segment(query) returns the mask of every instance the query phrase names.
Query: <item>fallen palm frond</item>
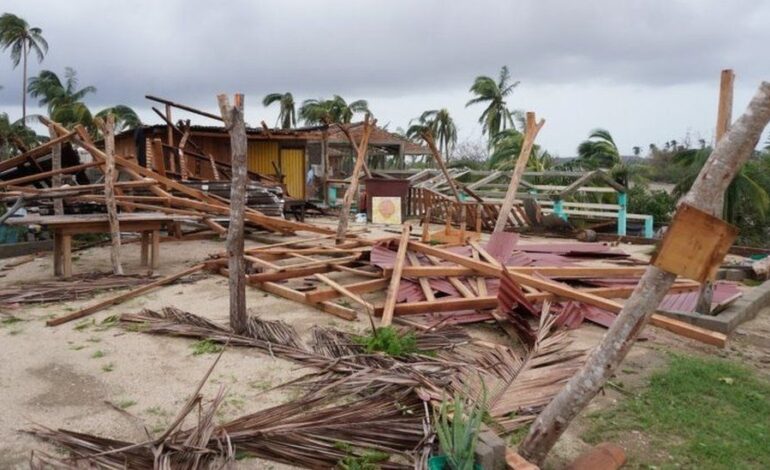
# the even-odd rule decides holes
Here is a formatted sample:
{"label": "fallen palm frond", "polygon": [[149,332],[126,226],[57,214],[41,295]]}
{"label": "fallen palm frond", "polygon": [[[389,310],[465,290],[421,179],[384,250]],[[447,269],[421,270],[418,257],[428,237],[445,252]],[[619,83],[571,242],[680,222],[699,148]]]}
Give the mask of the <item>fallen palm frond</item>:
{"label": "fallen palm frond", "polygon": [[565,330],[552,331],[555,317],[548,312],[547,302],[540,316],[540,323],[536,333],[534,345],[522,355],[506,347],[484,350],[463,350],[443,355],[451,360],[458,354],[473,365],[469,367],[463,367],[452,387],[455,393],[466,393],[478,399],[486,395],[489,414],[505,432],[510,432],[535,419],[542,408],[547,405],[581,366],[585,358],[585,350],[568,350],[570,342],[568,334]]}
{"label": "fallen palm frond", "polygon": [[[72,456],[62,459],[43,454],[33,455],[32,468],[48,468],[65,467],[119,469],[123,468],[196,469],[217,467],[232,463],[237,453],[312,468],[331,468],[344,459],[360,459],[374,451],[382,452],[385,461],[379,462],[379,468],[388,469],[414,468],[415,462],[423,460],[430,437],[425,404],[412,393],[400,393],[389,396],[371,396],[359,398],[349,395],[332,394],[307,396],[291,402],[256,412],[221,425],[214,424],[214,416],[224,399],[224,388],[220,389],[214,400],[199,413],[195,426],[181,431],[181,426],[202,403],[201,389],[220,357],[221,353],[167,430],[157,438],[137,443],[111,439],[78,432],[37,427],[25,432],[68,449]],[[340,405],[330,405],[335,399],[346,403]]]}
{"label": "fallen palm frond", "polygon": [[22,283],[9,287],[0,290],[0,306],[10,306],[14,304],[42,303],[47,302],[57,302],[84,299],[108,290],[132,287],[146,284],[154,280],[153,276],[131,275],[116,275],[104,273],[87,273],[74,276],[70,279]]}

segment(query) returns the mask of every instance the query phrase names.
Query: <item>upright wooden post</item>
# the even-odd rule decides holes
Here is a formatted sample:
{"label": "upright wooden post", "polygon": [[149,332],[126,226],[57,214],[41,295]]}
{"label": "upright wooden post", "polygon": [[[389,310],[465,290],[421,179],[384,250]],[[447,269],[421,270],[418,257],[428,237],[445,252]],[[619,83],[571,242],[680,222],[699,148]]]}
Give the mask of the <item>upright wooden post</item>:
{"label": "upright wooden post", "polygon": [[[61,143],[56,143],[52,149],[52,171],[57,171],[61,169]],[[54,213],[57,215],[63,215],[63,200],[60,198],[55,198],[53,202],[54,204]],[[61,187],[62,179],[61,173],[57,173],[52,176],[52,187],[57,188]],[[59,136],[58,135],[55,129],[52,125],[48,125],[50,138],[53,140]]]}
{"label": "upright wooden post", "polygon": [[179,144],[178,157],[179,155],[179,170],[180,176],[182,180],[187,180],[189,177],[189,170],[187,166],[186,158],[184,152],[184,148],[186,145],[190,135],[190,121],[188,120],[185,124],[183,128],[184,131]]}
{"label": "upright wooden post", "polygon": [[543,126],[545,122],[543,119],[536,123],[535,112],[526,112],[526,128],[521,150],[512,173],[511,180],[504,200],[501,206],[493,232],[494,233],[505,231],[504,230],[513,207],[518,187],[524,172],[537,135],[539,131]]}
{"label": "upright wooden post", "polygon": [[430,149],[434,159],[442,172],[447,182],[457,201],[458,202],[462,202],[462,198],[461,198],[454,181],[450,176],[442,157],[436,145],[434,137],[430,131],[426,131],[422,133],[422,137],[428,145]]}
{"label": "upright wooden post", "polygon": [[241,334],[247,331],[247,320],[245,290],[244,229],[245,193],[247,179],[246,157],[247,149],[247,139],[244,118],[244,97],[241,93],[235,95],[234,106],[230,105],[227,95],[221,93],[218,97],[218,102],[222,117],[230,136],[232,175],[230,202],[230,215],[227,236],[227,244],[229,279],[230,305],[230,327],[237,334]]}
{"label": "upright wooden post", "polygon": [[[654,266],[649,266],[631,296],[626,302],[599,345],[591,354],[584,365],[539,415],[519,449],[521,456],[534,463],[540,464],[574,417],[583,410],[601,389],[631,348],[640,332],[675,280],[676,275],[662,270]],[[757,144],[764,128],[770,120],[770,82],[763,82],[750,103],[746,112],[735,122],[716,146],[687,195],[683,198],[683,202],[702,210],[713,208],[713,203],[724,191],[745,162],[749,159]]]}
{"label": "upright wooden post", "polygon": [[328,183],[329,173],[328,150],[328,126],[322,130],[321,150],[322,172],[321,178],[322,196],[322,200],[327,208],[329,205],[329,192]]}
{"label": "upright wooden post", "polygon": [[371,124],[368,113],[364,121],[364,127],[361,141],[356,149],[357,151],[357,156],[350,182],[345,194],[340,212],[339,220],[336,237],[336,242],[341,243],[344,241],[349,223],[350,210],[359,185],[359,175],[363,167],[368,147],[368,141],[372,128],[377,124],[375,119]]}
{"label": "upright wooden post", "polygon": [[105,146],[105,159],[106,167],[104,175],[105,185],[104,189],[105,193],[105,200],[110,228],[111,242],[111,261],[114,275],[122,275],[123,271],[120,259],[120,249],[121,245],[120,232],[115,195],[115,183],[117,176],[115,165],[114,116],[111,113],[106,116],[105,120],[97,119],[96,123],[103,135]]}
{"label": "upright wooden post", "polygon": [[[715,144],[719,142],[729,128],[732,120],[733,94],[735,73],[730,69],[726,69],[721,72],[719,100],[715,136]],[[701,285],[695,311],[702,314],[710,314],[713,295],[713,281],[706,281]],[[705,210],[718,218],[723,218],[724,214],[724,191],[714,200],[713,206]]]}

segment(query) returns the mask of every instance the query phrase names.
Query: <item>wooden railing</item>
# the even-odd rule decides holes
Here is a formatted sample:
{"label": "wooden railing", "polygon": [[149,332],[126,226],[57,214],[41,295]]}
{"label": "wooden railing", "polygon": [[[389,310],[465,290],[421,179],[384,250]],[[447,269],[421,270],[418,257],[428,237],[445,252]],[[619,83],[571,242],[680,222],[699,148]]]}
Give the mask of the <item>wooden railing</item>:
{"label": "wooden railing", "polygon": [[[424,220],[429,212],[431,223],[445,223],[449,218],[454,225],[461,225],[464,219],[467,229],[476,230],[479,226],[482,230],[489,231],[493,229],[499,213],[501,202],[481,202],[474,200],[459,202],[445,195],[429,189],[417,187],[410,187],[406,203],[406,210],[407,216]],[[507,227],[513,229],[531,225],[521,206],[515,206],[509,217]]]}

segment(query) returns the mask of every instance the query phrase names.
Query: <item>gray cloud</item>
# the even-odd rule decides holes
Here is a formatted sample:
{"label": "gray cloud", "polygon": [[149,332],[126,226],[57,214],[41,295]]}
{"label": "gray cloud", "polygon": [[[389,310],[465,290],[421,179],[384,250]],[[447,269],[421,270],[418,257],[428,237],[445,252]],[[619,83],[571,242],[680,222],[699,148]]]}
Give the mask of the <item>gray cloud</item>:
{"label": "gray cloud", "polygon": [[[637,111],[625,113],[623,127],[647,128],[655,109],[645,102],[688,96],[686,104],[694,109],[669,129],[619,140],[630,147],[632,141],[677,138],[693,126],[709,134],[715,105],[712,95],[701,96],[707,107],[688,97],[695,90],[711,94],[721,68],[733,67],[739,75],[739,86],[751,91],[761,78],[770,79],[770,62],[763,59],[770,36],[770,4],[761,0],[711,1],[472,1],[227,1],[79,1],[77,9],[63,1],[5,0],[1,9],[19,14],[43,30],[52,47],[42,67],[61,73],[66,65],[77,69],[82,84],[95,84],[99,92],[88,100],[95,108],[121,102],[141,109],[143,116],[152,117],[143,95],[150,93],[214,109],[214,95],[221,91],[242,91],[248,95],[252,107],[266,92],[291,91],[300,99],[340,94],[350,99],[367,98],[381,121],[403,126],[423,109],[443,105],[453,112],[467,137],[479,134],[474,125],[478,110],[464,110],[468,86],[477,74],[494,74],[505,63],[523,86],[511,102],[512,107],[534,109],[539,102],[550,111],[549,121],[572,123],[566,128],[548,138],[557,151],[568,155],[576,145],[573,136],[584,135],[592,126],[616,124],[600,122],[618,105],[622,90],[637,94],[626,99]],[[12,71],[7,57],[0,57],[0,106],[18,105],[20,70]],[[591,108],[580,111],[590,122],[578,127],[570,117],[577,104]],[[253,120],[274,116],[260,107],[252,110]],[[560,104],[542,92],[564,97]],[[378,100],[387,116],[379,114]],[[581,97],[581,88],[591,91]],[[736,113],[742,104],[736,100]]]}

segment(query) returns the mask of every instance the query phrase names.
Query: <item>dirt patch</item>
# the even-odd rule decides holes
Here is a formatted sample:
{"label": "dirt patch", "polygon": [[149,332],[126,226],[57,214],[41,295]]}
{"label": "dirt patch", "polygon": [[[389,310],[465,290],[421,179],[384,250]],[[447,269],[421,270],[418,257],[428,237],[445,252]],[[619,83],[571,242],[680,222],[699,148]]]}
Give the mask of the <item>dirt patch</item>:
{"label": "dirt patch", "polygon": [[79,373],[67,365],[49,364],[44,366],[27,370],[30,375],[45,382],[47,387],[42,393],[38,393],[27,402],[28,405],[38,407],[83,406],[89,406],[103,397],[106,387],[98,378],[92,375]]}

